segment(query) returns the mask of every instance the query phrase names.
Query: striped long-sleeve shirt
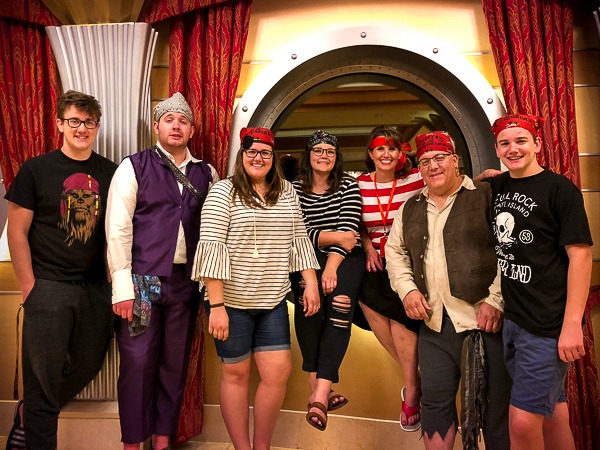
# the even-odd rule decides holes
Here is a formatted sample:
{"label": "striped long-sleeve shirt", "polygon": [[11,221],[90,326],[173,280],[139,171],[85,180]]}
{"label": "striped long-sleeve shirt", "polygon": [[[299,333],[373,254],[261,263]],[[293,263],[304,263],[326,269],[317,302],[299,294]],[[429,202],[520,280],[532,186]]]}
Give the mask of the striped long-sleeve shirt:
{"label": "striped long-sleeve shirt", "polygon": [[[413,169],[406,177],[398,180],[395,188],[386,223],[384,224],[379,204],[380,203],[384,213],[385,214],[390,198],[393,182],[378,182],[376,186],[374,181],[369,173],[362,174],[357,179],[362,198],[362,219],[375,248],[379,250],[381,238],[389,233],[394,219],[399,208],[406,200],[422,191],[425,185],[423,180],[418,170]],[[379,203],[377,200],[379,196]]]}
{"label": "striped long-sleeve shirt", "polygon": [[313,248],[307,234],[297,196],[291,184],[285,180],[282,194],[274,207],[252,208],[245,207],[237,197],[233,202],[233,185],[229,178],[215,184],[209,193],[202,209],[200,239],[194,261],[193,278],[201,282],[204,277],[223,280],[224,301],[227,306],[244,309],[271,309],[278,305],[290,289],[289,273],[313,268],[320,269]]}
{"label": "striped long-sleeve shirt", "polygon": [[319,247],[319,236],[322,231],[350,231],[357,232],[361,218],[361,197],[359,187],[355,180],[350,177],[344,177],[338,191],[332,194],[312,194],[307,195],[303,193],[300,180],[293,183],[299,198],[308,231],[308,235],[315,247],[326,253],[333,252],[345,257],[347,253],[342,247],[337,244],[325,247]]}

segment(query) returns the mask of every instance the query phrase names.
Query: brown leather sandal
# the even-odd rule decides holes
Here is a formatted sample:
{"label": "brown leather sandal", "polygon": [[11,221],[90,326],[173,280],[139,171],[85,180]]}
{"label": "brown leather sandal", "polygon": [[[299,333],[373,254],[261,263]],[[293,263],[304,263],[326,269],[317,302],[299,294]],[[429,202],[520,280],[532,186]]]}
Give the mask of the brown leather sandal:
{"label": "brown leather sandal", "polygon": [[[315,428],[320,431],[325,431],[327,424],[328,419],[327,416],[327,407],[320,402],[313,402],[308,404],[308,411],[306,415],[306,419],[309,424]],[[315,412],[309,410],[315,408],[322,412],[322,414]],[[310,419],[315,418],[320,422],[317,422]]]}
{"label": "brown leather sandal", "polygon": [[[336,393],[332,390],[331,389],[328,399],[328,411],[334,411],[341,408],[346,405],[349,401],[348,398],[343,395]],[[340,400],[342,397],[344,400]]]}

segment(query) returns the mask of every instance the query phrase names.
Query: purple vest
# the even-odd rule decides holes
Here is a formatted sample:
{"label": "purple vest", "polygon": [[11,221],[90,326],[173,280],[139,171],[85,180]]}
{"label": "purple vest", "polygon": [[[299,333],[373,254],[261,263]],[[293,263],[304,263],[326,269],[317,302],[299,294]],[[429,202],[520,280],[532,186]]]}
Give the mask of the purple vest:
{"label": "purple vest", "polygon": [[208,185],[212,178],[209,166],[203,162],[197,163],[191,162],[187,164],[186,175],[191,182],[203,195],[202,201],[198,202],[190,192],[184,187],[181,195],[175,176],[169,167],[153,149],[147,149],[139,153],[129,156],[138,182],[138,190],[136,207],[133,218],[132,273],[143,275],[167,276],[171,274],[176,247],[179,223],[182,223],[185,236],[187,262],[186,273],[191,276],[192,263],[199,238],[200,216],[203,201],[208,192]]}

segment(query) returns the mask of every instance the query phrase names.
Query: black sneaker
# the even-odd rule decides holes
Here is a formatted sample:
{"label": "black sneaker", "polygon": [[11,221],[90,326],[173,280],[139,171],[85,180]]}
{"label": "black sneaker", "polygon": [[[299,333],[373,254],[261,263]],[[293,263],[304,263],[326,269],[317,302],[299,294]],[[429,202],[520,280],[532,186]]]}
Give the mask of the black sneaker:
{"label": "black sneaker", "polygon": [[25,440],[25,431],[21,419],[21,415],[18,413],[23,404],[23,400],[20,400],[17,404],[15,408],[14,420],[13,425],[9,433],[7,440],[6,450],[26,449]]}

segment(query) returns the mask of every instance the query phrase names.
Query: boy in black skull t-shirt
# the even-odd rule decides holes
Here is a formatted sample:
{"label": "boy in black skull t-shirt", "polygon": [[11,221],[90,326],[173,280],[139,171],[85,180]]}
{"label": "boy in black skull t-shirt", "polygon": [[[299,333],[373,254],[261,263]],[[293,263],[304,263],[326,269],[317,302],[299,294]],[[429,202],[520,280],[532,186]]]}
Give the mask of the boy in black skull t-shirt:
{"label": "boy in black skull t-shirt", "polygon": [[582,321],[590,285],[592,261],[590,248],[592,241],[581,191],[565,177],[546,170],[538,164],[536,157],[542,147],[538,133],[543,120],[534,116],[516,114],[500,118],[491,126],[496,138],[496,154],[510,171],[492,179],[492,194],[496,237],[498,241],[496,251],[502,272],[502,291],[505,301],[505,319],[503,329],[505,362],[513,381],[509,421],[511,448],[544,448],[544,443],[553,442],[554,448],[574,449],[564,388],[564,380],[570,363],[584,355]]}

